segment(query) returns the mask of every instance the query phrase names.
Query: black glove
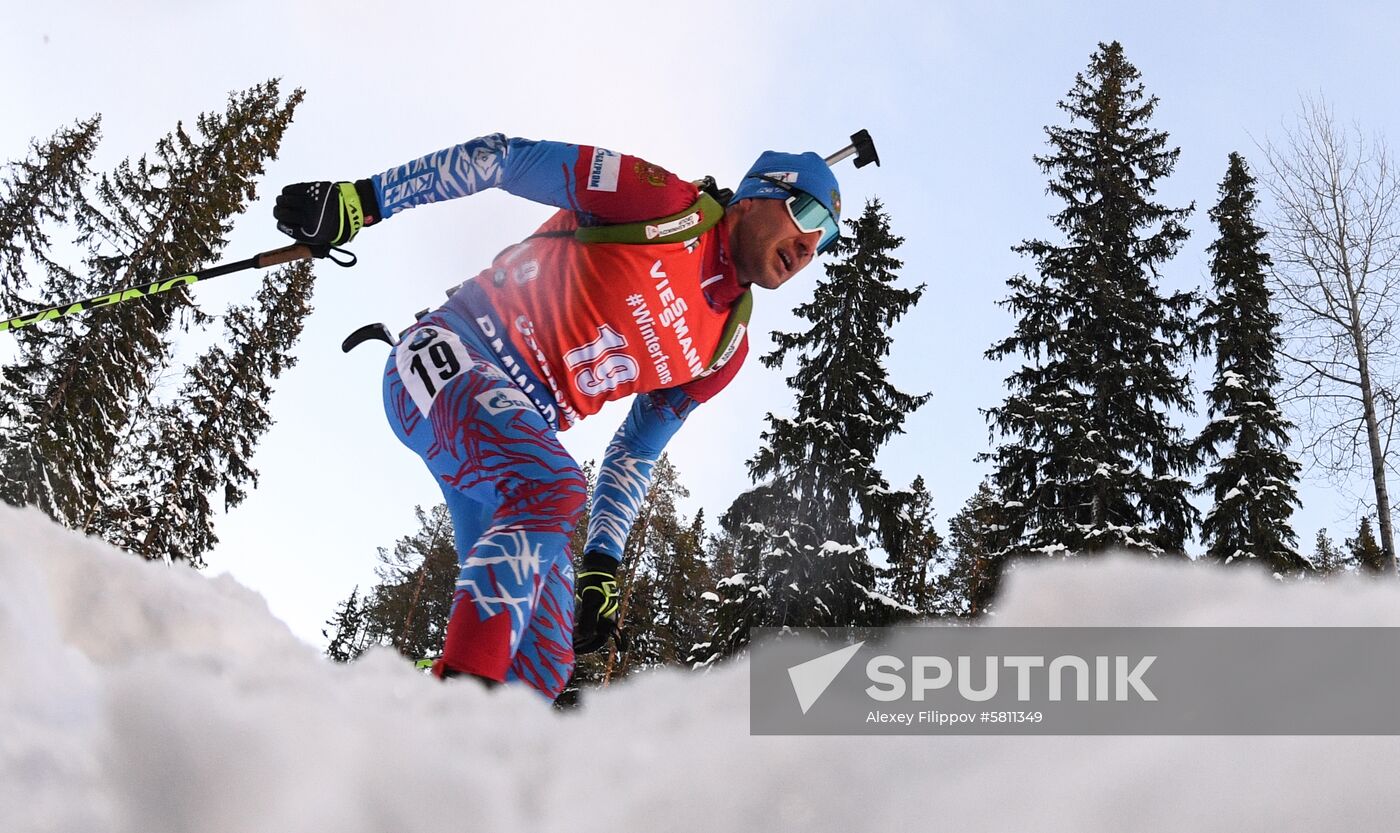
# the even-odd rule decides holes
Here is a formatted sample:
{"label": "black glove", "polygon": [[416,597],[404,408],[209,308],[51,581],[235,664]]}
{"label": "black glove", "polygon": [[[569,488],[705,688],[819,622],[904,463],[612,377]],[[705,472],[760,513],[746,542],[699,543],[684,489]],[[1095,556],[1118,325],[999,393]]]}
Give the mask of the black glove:
{"label": "black glove", "polygon": [[299,183],[286,186],[278,198],[273,212],[280,231],[303,243],[324,246],[338,246],[349,242],[363,226],[371,225],[379,220],[379,208],[372,183],[367,178],[353,182],[333,182],[326,181]]}
{"label": "black glove", "polygon": [[617,582],[618,560],[602,553],[590,552],[585,554],[580,570],[576,578],[576,618],[573,635],[575,654],[591,653],[604,649],[610,637],[616,635],[620,595]]}

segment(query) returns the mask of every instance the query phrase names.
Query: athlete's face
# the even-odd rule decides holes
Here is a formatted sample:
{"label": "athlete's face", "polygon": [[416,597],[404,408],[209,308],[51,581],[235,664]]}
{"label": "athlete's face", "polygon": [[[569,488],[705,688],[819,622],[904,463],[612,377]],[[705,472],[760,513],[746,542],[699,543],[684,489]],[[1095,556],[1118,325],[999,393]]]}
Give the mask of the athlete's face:
{"label": "athlete's face", "polygon": [[730,253],[736,266],[737,276],[741,286],[756,285],[769,289],[777,289],[813,260],[821,235],[821,231],[803,232],[797,226],[782,199],[745,199],[728,208]]}

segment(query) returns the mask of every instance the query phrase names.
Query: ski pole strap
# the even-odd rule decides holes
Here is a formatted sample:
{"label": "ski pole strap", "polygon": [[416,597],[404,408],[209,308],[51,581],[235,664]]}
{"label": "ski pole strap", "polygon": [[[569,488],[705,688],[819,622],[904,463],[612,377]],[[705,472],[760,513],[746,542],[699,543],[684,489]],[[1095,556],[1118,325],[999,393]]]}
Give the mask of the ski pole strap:
{"label": "ski pole strap", "polygon": [[356,265],[357,257],[348,251],[328,246],[313,246],[300,243],[259,254],[244,260],[223,264],[187,274],[136,286],[81,300],[54,305],[0,321],[0,333],[122,302],[162,294],[173,289],[248,269],[258,269],[310,258],[328,258],[339,266],[348,267]]}
{"label": "ski pole strap", "polygon": [[[348,268],[357,264],[358,260],[357,256],[347,250],[332,246],[308,247],[315,258],[327,258],[338,266]],[[340,254],[342,257],[335,256]]]}

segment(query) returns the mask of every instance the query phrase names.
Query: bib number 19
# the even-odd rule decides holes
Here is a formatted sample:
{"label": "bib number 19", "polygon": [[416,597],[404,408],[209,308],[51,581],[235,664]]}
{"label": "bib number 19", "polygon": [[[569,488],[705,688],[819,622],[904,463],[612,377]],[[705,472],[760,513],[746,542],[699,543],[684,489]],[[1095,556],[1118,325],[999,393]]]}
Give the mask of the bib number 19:
{"label": "bib number 19", "polygon": [[607,325],[600,325],[598,338],[563,355],[565,364],[574,375],[574,381],[578,389],[587,396],[595,396],[611,391],[622,385],[636,380],[639,375],[639,366],[635,359],[623,352],[627,346],[627,340]]}
{"label": "bib number 19", "polygon": [[473,364],[458,336],[451,332],[431,327],[425,327],[414,334],[412,340],[400,346],[396,353],[396,364],[402,381],[418,407],[425,415],[429,413],[433,402],[446,384]]}

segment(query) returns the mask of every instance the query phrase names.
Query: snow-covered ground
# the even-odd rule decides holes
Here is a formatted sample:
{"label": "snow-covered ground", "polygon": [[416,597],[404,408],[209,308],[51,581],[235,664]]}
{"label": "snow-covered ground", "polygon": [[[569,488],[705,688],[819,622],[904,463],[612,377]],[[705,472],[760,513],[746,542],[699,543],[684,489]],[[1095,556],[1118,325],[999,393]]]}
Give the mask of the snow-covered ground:
{"label": "snow-covered ground", "polygon": [[[747,671],[741,664],[703,676],[660,673],[591,697],[582,713],[558,715],[530,693],[432,681],[383,652],[344,668],[328,662],[269,615],[260,597],[231,580],[149,564],[61,530],[38,514],[0,507],[0,831],[86,833],[551,831],[792,830],[1243,831],[1388,829],[1400,812],[1400,740],[1393,738],[749,737]],[[1125,559],[1039,565],[1012,574],[999,625],[1122,625],[1311,624],[1400,625],[1400,588],[1356,582],[1283,586],[1253,572]]]}

